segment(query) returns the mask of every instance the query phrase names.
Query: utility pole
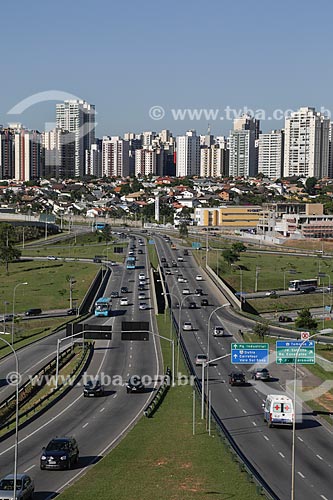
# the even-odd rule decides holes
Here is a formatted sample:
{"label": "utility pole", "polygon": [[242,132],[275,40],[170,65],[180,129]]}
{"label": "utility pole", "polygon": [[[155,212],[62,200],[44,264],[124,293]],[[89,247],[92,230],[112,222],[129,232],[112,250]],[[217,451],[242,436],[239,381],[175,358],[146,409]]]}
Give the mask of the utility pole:
{"label": "utility pole", "polygon": [[256,266],[255,275],[255,292],[259,291],[258,290],[258,276],[261,269],[259,266]]}
{"label": "utility pole", "polygon": [[73,290],[74,286],[73,286],[76,282],[76,281],[73,276],[69,277],[69,299],[70,303],[69,308],[72,309],[73,307]]}

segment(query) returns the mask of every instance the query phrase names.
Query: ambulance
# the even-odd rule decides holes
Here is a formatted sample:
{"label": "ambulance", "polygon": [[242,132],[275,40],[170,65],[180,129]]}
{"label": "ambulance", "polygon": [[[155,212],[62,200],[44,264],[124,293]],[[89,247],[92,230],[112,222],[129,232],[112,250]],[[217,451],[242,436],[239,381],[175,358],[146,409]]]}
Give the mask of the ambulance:
{"label": "ambulance", "polygon": [[283,425],[293,427],[294,413],[293,403],[290,398],[284,395],[278,394],[272,394],[267,396],[265,402],[262,406],[264,410],[264,419],[267,423],[269,428],[270,427]]}

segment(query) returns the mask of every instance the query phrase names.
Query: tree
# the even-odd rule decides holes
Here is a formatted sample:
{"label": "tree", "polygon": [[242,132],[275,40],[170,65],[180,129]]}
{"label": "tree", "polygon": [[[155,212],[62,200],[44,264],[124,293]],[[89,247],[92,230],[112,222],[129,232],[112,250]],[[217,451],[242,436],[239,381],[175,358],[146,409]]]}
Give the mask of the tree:
{"label": "tree", "polygon": [[305,188],[306,192],[310,195],[314,195],[315,193],[315,186],[317,183],[317,179],[314,177],[308,177],[305,182]]}
{"label": "tree", "polygon": [[15,247],[15,232],[10,224],[5,223],[0,225],[0,260],[6,267],[6,273],[9,274],[9,263],[13,262],[19,259],[22,253]]}
{"label": "tree", "polygon": [[186,238],[188,235],[188,228],[186,222],[181,222],[179,226],[179,236],[182,238]]}
{"label": "tree", "polygon": [[310,330],[314,330],[316,329],[318,325],[317,321],[313,318],[311,313],[309,309],[307,308],[303,308],[302,310],[298,312],[298,316],[295,321],[295,324],[297,328],[304,328]]}
{"label": "tree", "polygon": [[230,265],[238,261],[239,259],[239,254],[230,249],[227,249],[222,252],[222,256],[225,261]]}
{"label": "tree", "polygon": [[231,247],[233,252],[235,253],[239,253],[244,252],[248,249],[247,248],[242,242],[235,242],[237,243],[233,243]]}
{"label": "tree", "polygon": [[256,323],[253,329],[253,332],[264,342],[265,337],[269,332],[269,326],[267,321],[263,320],[260,322],[256,322]]}
{"label": "tree", "polygon": [[101,232],[103,239],[107,242],[111,241],[111,226],[108,224],[106,224],[102,230]]}

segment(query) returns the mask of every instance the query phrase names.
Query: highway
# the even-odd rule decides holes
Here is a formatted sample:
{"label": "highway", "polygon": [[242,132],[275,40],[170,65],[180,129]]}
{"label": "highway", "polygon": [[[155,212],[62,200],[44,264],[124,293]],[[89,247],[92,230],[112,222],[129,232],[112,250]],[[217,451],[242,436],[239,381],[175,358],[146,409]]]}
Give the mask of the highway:
{"label": "highway", "polygon": [[[148,274],[148,259],[144,246],[144,255],[138,255],[138,269],[133,271],[125,270],[122,265],[114,268],[107,293],[125,286],[129,288],[129,306],[119,306],[119,299],[114,299],[114,314],[108,318],[90,318],[89,323],[112,325],[113,333],[112,340],[96,340],[94,354],[87,373],[94,376],[98,374],[102,379],[107,377],[113,382],[105,387],[105,396],[98,398],[83,398],[83,387],[78,384],[46,413],[19,431],[19,452],[18,471],[28,473],[34,479],[36,491],[34,498],[40,500],[50,498],[70,484],[83,474],[89,466],[101,458],[134,424],[141,415],[157,384],[157,377],[163,373],[159,345],[155,336],[151,335],[149,341],[121,341],[121,320],[135,321],[139,320],[148,321],[155,331],[152,309],[142,311],[138,309],[138,275],[141,270]],[[80,451],[80,461],[74,469],[60,472],[39,470],[39,460],[43,448],[53,436],[73,435],[77,440]],[[22,369],[28,372],[39,357],[35,352],[34,362],[30,358],[34,350],[39,351],[39,356],[45,356],[45,352],[49,349],[48,358],[55,352],[56,336],[51,336],[48,340],[34,345],[29,349],[20,351],[20,364]],[[153,381],[144,394],[127,394],[124,385],[119,385],[119,379],[124,384],[132,374],[150,375]],[[13,471],[13,450],[14,436],[0,442],[0,469],[2,477]],[[6,375],[9,359],[0,364],[1,379]]]}
{"label": "highway", "polygon": [[[285,382],[293,379],[293,369],[287,365],[278,365],[272,360],[269,367],[273,379],[269,383],[252,381],[250,375],[253,368],[247,365],[231,366],[229,358],[217,362],[209,368],[209,386],[212,396],[212,405],[241,449],[254,466],[281,499],[290,499],[292,431],[287,428],[275,428],[269,429],[263,420],[263,411],[261,406],[267,394],[285,392]],[[253,325],[244,317],[237,316],[229,306],[222,307],[211,317],[210,332],[207,332],[209,316],[215,308],[228,302],[207,278],[203,281],[195,281],[196,274],[206,275],[203,270],[199,270],[193,257],[184,257],[184,263],[178,263],[178,273],[165,276],[168,289],[172,294],[175,319],[178,323],[179,311],[175,306],[177,301],[176,296],[183,300],[182,289],[187,288],[192,292],[198,287],[202,288],[205,297],[209,299],[209,306],[200,307],[201,298],[190,295],[183,303],[180,324],[186,321],[191,321],[195,331],[186,331],[182,334],[189,356],[193,361],[197,353],[207,353],[209,336],[209,360],[231,352],[231,342],[240,340],[237,334],[239,328],[248,328]],[[333,435],[329,425],[322,425],[305,406],[298,418],[296,446],[296,499],[331,499],[333,483],[333,459],[332,455]],[[183,254],[180,250],[172,250],[162,237],[154,236],[159,256],[170,262]],[[231,387],[228,383],[228,375],[232,369],[239,369],[245,372],[249,382],[246,387]],[[212,335],[213,326],[223,324],[229,336],[215,338]],[[187,283],[178,283],[176,278],[180,271],[187,280]],[[188,304],[194,300],[200,306],[196,309],[189,309]],[[201,367],[195,367],[197,377],[201,379]],[[281,335],[282,329],[276,328],[276,333]],[[290,337],[290,332],[284,333]]]}

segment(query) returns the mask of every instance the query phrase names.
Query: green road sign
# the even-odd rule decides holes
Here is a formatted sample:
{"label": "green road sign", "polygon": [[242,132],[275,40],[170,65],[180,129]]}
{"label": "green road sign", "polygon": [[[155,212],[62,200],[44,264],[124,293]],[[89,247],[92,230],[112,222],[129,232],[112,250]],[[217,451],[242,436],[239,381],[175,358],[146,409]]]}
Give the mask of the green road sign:
{"label": "green road sign", "polygon": [[315,342],[310,340],[311,341],[294,340],[296,341],[276,341],[276,364],[295,364],[295,359],[297,364],[315,364]]}

